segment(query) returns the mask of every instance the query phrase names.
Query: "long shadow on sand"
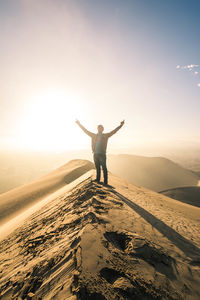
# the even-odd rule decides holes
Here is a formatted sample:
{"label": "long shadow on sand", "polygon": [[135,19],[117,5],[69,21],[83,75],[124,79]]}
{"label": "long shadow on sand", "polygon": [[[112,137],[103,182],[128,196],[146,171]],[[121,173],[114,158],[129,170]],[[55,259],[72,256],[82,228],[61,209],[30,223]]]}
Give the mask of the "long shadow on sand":
{"label": "long shadow on sand", "polygon": [[153,215],[144,209],[119,193],[113,190],[113,193],[117,195],[120,199],[130,207],[143,218],[154,227],[162,234],[165,236],[175,245],[187,256],[193,259],[195,265],[195,261],[198,265],[200,258],[200,249],[189,241],[189,240],[184,237]]}

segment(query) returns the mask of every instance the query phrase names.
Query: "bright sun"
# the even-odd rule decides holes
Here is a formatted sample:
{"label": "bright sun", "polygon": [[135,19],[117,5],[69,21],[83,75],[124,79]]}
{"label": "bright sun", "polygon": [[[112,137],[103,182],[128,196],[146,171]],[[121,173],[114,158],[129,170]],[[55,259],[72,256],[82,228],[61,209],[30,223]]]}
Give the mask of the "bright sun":
{"label": "bright sun", "polygon": [[82,103],[78,97],[59,90],[48,90],[35,97],[35,96],[29,101],[25,109],[20,125],[18,138],[18,142],[22,147],[34,150],[57,150],[78,148],[77,147],[80,143],[80,139],[76,137],[78,133],[74,120],[84,113],[84,108]]}

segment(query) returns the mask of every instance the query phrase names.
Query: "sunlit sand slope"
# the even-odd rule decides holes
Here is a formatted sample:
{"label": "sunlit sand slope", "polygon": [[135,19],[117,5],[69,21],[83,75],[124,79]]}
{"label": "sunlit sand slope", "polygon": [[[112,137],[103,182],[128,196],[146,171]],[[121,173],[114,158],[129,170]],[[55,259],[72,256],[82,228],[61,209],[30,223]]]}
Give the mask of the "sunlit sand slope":
{"label": "sunlit sand slope", "polygon": [[21,211],[37,202],[53,192],[68,184],[76,179],[89,170],[93,168],[93,164],[86,160],[73,160],[68,163],[45,176],[29,184],[19,187],[8,192],[0,195],[0,224],[1,224],[17,214]]}
{"label": "sunlit sand slope", "polygon": [[72,190],[54,199],[27,219],[21,227],[17,229],[6,239],[1,242],[0,251],[0,271],[1,277],[0,281],[1,299],[105,299],[109,300],[124,299],[200,299],[200,220],[200,209],[174,200],[141,187],[134,186],[115,176],[110,175],[110,183],[113,187],[104,187],[91,181],[90,177],[78,185]]}
{"label": "sunlit sand slope", "polygon": [[146,157],[142,156],[130,155],[120,154],[122,155],[110,155],[108,161],[109,170],[113,173],[129,181],[134,184],[143,186],[152,190],[156,191],[160,191],[173,188],[187,186],[197,186],[200,178],[197,174],[184,168],[170,160],[163,157]]}

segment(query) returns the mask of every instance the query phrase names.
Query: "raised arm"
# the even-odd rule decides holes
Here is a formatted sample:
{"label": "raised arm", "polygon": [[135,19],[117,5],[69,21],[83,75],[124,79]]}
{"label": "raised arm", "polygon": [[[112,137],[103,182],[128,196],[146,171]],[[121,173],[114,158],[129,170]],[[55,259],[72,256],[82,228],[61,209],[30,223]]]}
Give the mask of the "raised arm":
{"label": "raised arm", "polygon": [[88,136],[93,137],[94,133],[93,133],[89,131],[82,125],[81,124],[77,119],[76,122],[76,123]]}
{"label": "raised arm", "polygon": [[125,121],[123,120],[118,127],[117,127],[113,130],[111,132],[107,133],[108,137],[111,137],[113,135],[124,125]]}

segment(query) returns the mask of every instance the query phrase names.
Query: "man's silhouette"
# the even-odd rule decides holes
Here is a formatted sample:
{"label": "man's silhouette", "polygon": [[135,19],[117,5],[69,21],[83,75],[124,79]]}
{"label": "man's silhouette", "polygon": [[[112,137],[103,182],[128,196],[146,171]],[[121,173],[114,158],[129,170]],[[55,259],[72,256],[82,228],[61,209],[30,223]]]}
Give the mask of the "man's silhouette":
{"label": "man's silhouette", "polygon": [[108,179],[106,161],[106,153],[108,138],[112,136],[114,134],[124,125],[124,121],[121,122],[120,125],[110,132],[108,133],[103,133],[104,129],[103,125],[98,125],[97,129],[99,133],[93,133],[89,131],[82,125],[80,123],[77,119],[76,122],[79,126],[87,135],[91,137],[92,145],[92,149],[94,156],[94,161],[96,169],[96,180],[94,181],[100,182],[101,170],[101,166],[103,170],[104,180],[104,184],[107,185],[108,183]]}

